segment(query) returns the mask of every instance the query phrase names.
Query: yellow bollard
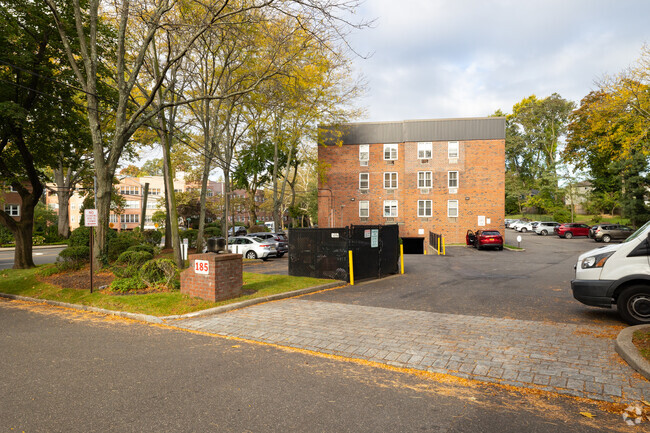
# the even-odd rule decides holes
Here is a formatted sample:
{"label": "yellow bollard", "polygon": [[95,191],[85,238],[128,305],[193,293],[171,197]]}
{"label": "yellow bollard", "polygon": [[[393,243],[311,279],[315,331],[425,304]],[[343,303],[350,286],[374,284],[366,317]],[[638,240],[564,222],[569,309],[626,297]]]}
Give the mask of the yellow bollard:
{"label": "yellow bollard", "polygon": [[349,266],[350,284],[353,285],[354,285],[353,263],[353,255],[352,250],[349,250]]}
{"label": "yellow bollard", "polygon": [[437,254],[440,255],[440,237],[438,237],[437,240]]}
{"label": "yellow bollard", "polygon": [[403,249],[403,244],[400,244],[400,249],[401,267],[401,274],[404,274],[404,266]]}
{"label": "yellow bollard", "polygon": [[442,249],[443,247],[442,252],[443,250],[442,254],[445,255],[446,255],[445,247],[445,243],[444,236],[442,238]]}

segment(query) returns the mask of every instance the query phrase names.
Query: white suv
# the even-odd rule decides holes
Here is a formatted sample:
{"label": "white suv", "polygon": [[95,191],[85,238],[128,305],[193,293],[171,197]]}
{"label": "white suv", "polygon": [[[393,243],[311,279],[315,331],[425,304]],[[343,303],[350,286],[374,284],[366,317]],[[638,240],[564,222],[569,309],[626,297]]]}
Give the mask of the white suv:
{"label": "white suv", "polygon": [[536,226],[535,230],[535,234],[536,233],[539,235],[545,236],[549,234],[549,233],[553,234],[554,233],[554,229],[555,227],[560,225],[560,223],[554,222],[541,222]]}

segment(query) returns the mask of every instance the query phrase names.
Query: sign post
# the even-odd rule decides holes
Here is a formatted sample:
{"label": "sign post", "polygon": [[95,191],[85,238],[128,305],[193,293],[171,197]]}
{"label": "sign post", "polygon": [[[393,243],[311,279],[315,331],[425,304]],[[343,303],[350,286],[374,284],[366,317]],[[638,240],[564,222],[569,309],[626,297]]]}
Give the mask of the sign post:
{"label": "sign post", "polygon": [[84,224],[86,227],[90,227],[90,240],[89,238],[90,248],[90,293],[93,293],[93,253],[94,231],[94,227],[98,227],[98,213],[97,209],[84,209]]}

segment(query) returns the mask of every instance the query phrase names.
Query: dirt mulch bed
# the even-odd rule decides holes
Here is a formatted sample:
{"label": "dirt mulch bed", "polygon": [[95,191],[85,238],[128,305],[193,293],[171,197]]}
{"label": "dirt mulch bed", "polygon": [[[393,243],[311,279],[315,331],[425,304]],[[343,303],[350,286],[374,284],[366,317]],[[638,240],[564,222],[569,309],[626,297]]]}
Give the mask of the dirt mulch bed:
{"label": "dirt mulch bed", "polygon": [[[38,277],[41,281],[64,288],[69,288],[83,290],[90,290],[90,272],[88,268],[80,270],[60,273],[49,276]],[[115,278],[113,274],[109,272],[101,272],[103,273],[98,273],[93,276],[93,288],[98,289],[102,286],[110,285]]]}

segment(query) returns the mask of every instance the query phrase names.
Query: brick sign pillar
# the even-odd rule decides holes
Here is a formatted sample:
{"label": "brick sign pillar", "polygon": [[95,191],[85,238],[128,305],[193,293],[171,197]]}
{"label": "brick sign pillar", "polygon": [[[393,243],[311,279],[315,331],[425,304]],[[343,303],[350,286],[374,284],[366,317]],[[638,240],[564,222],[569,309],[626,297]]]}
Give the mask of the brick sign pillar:
{"label": "brick sign pillar", "polygon": [[194,297],[198,297],[213,302],[240,296],[243,284],[243,277],[242,254],[227,254],[205,253],[204,254],[189,255],[190,267],[181,273],[181,292]]}

